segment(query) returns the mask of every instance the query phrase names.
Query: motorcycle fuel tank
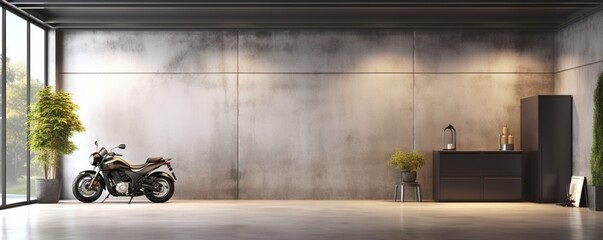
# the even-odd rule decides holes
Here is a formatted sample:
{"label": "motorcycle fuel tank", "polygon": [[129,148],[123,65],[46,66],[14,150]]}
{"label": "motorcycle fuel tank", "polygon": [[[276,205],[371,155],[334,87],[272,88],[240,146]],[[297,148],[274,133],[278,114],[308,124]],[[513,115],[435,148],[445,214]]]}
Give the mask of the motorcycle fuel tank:
{"label": "motorcycle fuel tank", "polygon": [[101,164],[101,170],[105,171],[119,169],[130,169],[130,165],[124,160],[120,158],[116,157],[114,157]]}

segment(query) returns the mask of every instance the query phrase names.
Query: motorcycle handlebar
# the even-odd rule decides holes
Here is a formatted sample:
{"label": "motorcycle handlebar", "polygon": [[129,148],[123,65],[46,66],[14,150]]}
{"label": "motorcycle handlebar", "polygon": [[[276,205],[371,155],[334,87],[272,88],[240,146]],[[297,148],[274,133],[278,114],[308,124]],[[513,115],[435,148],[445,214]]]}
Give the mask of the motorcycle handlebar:
{"label": "motorcycle handlebar", "polygon": [[117,156],[124,156],[121,154],[115,153],[112,155]]}

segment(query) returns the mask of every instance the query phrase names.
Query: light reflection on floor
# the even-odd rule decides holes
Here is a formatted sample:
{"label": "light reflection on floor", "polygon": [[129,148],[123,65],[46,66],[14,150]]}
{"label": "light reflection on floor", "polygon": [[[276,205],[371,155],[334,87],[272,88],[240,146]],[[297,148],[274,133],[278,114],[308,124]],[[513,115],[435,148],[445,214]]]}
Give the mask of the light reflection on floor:
{"label": "light reflection on floor", "polygon": [[[6,203],[8,204],[19,203],[27,201],[27,195],[21,194],[7,194],[6,197]],[[0,194],[0,198],[2,198],[2,194]]]}
{"label": "light reflection on floor", "polygon": [[429,202],[404,204],[385,201],[174,201],[164,204],[156,204],[145,202],[134,202],[128,206],[126,198],[105,203],[82,204],[77,202],[62,202],[58,204],[37,204],[8,209],[0,210],[1,239],[179,239],[389,239],[591,239],[603,239],[603,213],[592,212],[584,208],[565,208],[547,204],[521,203],[439,203]]}

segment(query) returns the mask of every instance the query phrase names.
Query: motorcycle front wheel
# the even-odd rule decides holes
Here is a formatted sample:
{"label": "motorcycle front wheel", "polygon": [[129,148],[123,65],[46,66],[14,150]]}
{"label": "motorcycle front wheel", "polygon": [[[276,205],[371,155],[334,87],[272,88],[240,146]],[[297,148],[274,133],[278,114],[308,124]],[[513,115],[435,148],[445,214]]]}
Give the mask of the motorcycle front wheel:
{"label": "motorcycle front wheel", "polygon": [[72,186],[72,191],[76,199],[82,202],[87,203],[93,202],[98,199],[101,195],[103,190],[102,184],[98,183],[93,187],[89,187],[92,182],[93,175],[89,174],[79,174],[75,179]]}
{"label": "motorcycle front wheel", "polygon": [[172,197],[174,193],[175,188],[174,182],[169,178],[165,176],[160,175],[155,177],[152,181],[152,185],[158,189],[158,191],[148,191],[144,194],[149,200],[156,203],[160,203],[168,201]]}

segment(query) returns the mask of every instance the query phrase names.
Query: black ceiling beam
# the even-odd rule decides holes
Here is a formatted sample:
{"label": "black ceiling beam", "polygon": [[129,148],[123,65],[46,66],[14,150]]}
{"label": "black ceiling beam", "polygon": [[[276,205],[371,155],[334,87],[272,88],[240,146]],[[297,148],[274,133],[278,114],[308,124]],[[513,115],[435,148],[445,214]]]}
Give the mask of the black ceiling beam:
{"label": "black ceiling beam", "polygon": [[8,1],[12,4],[19,7],[435,7],[450,7],[454,8],[461,7],[573,7],[577,8],[588,7],[593,7],[599,5],[602,1]]}
{"label": "black ceiling beam", "polygon": [[361,21],[363,22],[351,21],[321,20],[309,21],[265,20],[267,21],[239,20],[231,20],[227,21],[221,20],[206,20],[180,21],[176,20],[170,21],[159,21],[155,19],[133,20],[122,19],[100,20],[91,21],[74,19],[60,19],[46,22],[50,24],[101,24],[105,23],[110,24],[170,24],[176,25],[183,24],[215,24],[219,23],[230,24],[276,24],[321,24],[325,25],[334,24],[386,24],[394,25],[413,24],[427,24],[431,25],[438,24],[495,24],[499,23],[510,24],[521,24],[525,23],[530,24],[559,24],[563,22],[556,20],[523,20],[509,21],[483,20],[477,21],[447,20],[449,19],[438,21],[434,20],[428,21],[415,21],[411,20],[403,21]]}
{"label": "black ceiling beam", "polygon": [[484,5],[478,4],[466,5],[410,5],[388,4],[376,4],[354,5],[327,5],[305,4],[296,5],[286,4],[264,5],[241,4],[237,5],[219,4],[208,5],[190,4],[163,4],[159,5],[149,4],[59,4],[13,4],[22,9],[29,8],[45,9],[54,8],[137,8],[301,8],[384,8],[389,8],[393,7],[400,8],[432,8],[434,7],[456,9],[461,8],[495,8],[499,7],[532,8],[585,8],[596,7],[596,4],[556,4],[534,5],[520,5],[512,4],[490,5]]}
{"label": "black ceiling beam", "polygon": [[362,0],[349,1],[337,0],[324,1],[318,0],[296,1],[268,0],[263,1],[241,0],[224,0],[220,1],[186,0],[171,1],[149,0],[106,1],[60,0],[33,1],[28,0],[13,0],[9,3],[56,28],[288,28],[410,28],[467,28],[526,29],[554,29],[577,16],[583,16],[600,6],[603,0],[587,1],[549,1],[543,0],[523,1],[519,0],[499,1],[451,1],[425,0],[421,1],[389,0],[374,1]]}
{"label": "black ceiling beam", "polygon": [[36,15],[23,10],[14,6],[3,1],[0,1],[0,7],[5,8],[18,16],[19,16],[28,20],[33,24],[41,28],[46,29],[51,29],[52,27],[43,21]]}
{"label": "black ceiling beam", "polygon": [[111,23],[57,23],[52,26],[57,29],[154,29],[345,29],[364,30],[387,29],[405,30],[426,29],[461,29],[490,30],[494,29],[505,30],[552,30],[556,29],[556,25],[533,23],[535,24],[527,24],[523,23],[519,26],[515,24],[503,23],[467,23],[463,24],[455,23],[441,23],[433,24],[419,23],[409,24],[373,23],[369,24],[365,23],[329,24],[312,24],[304,23],[300,24],[286,23],[207,23],[203,24],[195,23],[169,24],[171,23],[160,22],[162,23],[145,24]]}
{"label": "black ceiling beam", "polygon": [[211,9],[222,10],[234,9],[233,10],[249,9],[254,10],[291,9],[309,9],[307,10],[318,9],[351,10],[369,10],[392,9],[412,9],[428,11],[436,9],[443,9],[453,11],[460,9],[473,9],[477,10],[482,9],[489,9],[496,10],[494,9],[507,10],[517,9],[534,10],[560,10],[591,9],[583,7],[581,8],[571,7],[514,7],[510,6],[492,7],[475,6],[471,7],[454,8],[446,7],[398,7],[400,6],[392,7],[385,7],[381,6],[369,7],[328,7],[306,6],[290,7],[292,6],[252,7],[251,6],[245,7],[241,6],[233,7],[222,7],[212,6],[210,7],[206,6],[202,7],[198,6],[188,6],[184,7],[178,6],[153,7],[113,6],[96,7],[80,6],[47,7],[33,6],[28,6],[24,7],[19,7],[19,9],[26,10],[121,10],[119,9],[128,10],[135,10],[139,9],[144,10],[150,9],[171,10]]}
{"label": "black ceiling beam", "polygon": [[497,14],[490,12],[482,12],[468,17],[463,12],[445,15],[440,12],[433,12],[418,14],[411,11],[380,11],[368,13],[364,12],[349,12],[345,13],[328,11],[306,11],[301,14],[299,12],[282,10],[282,11],[261,12],[247,11],[181,11],[163,15],[159,12],[153,11],[139,11],[133,14],[126,11],[115,11],[108,15],[104,11],[66,12],[48,12],[44,21],[50,24],[63,23],[100,23],[105,22],[110,23],[121,22],[146,24],[159,22],[176,23],[235,22],[304,22],[308,23],[315,22],[363,22],[367,23],[380,22],[396,24],[412,22],[413,23],[451,23],[476,22],[480,23],[503,22],[518,24],[535,22],[553,24],[560,24],[564,22],[563,13],[547,14],[535,17],[529,12],[510,14]]}

